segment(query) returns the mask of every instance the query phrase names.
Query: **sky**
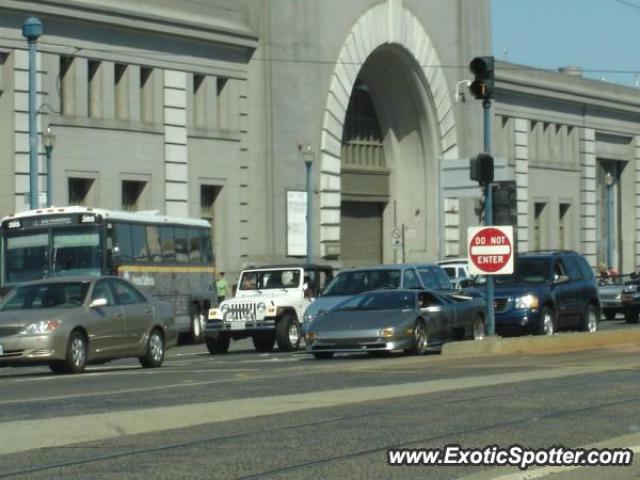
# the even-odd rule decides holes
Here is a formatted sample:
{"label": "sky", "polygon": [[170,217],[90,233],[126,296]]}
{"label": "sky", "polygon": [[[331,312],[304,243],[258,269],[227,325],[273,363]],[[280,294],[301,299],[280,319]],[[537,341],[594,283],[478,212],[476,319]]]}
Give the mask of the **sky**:
{"label": "sky", "polygon": [[[561,66],[577,65],[583,68],[585,77],[601,79],[630,86],[640,86],[640,0],[492,0],[493,55],[497,59],[556,71]],[[622,71],[629,73],[615,73]]]}

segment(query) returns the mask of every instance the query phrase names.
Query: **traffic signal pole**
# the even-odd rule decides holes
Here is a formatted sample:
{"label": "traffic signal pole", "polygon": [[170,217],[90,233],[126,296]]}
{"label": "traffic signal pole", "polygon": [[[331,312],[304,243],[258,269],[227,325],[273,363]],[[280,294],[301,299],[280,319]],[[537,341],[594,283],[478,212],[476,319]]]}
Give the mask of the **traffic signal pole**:
{"label": "traffic signal pole", "polygon": [[[486,310],[486,332],[487,336],[495,336],[495,330],[494,292],[494,280],[493,275],[487,275],[486,288],[486,297],[487,301]],[[484,131],[484,153],[490,156],[491,150],[491,99],[485,98],[482,103],[484,115],[483,127]],[[488,181],[485,185],[485,226],[491,226],[493,222],[493,206],[492,183]]]}

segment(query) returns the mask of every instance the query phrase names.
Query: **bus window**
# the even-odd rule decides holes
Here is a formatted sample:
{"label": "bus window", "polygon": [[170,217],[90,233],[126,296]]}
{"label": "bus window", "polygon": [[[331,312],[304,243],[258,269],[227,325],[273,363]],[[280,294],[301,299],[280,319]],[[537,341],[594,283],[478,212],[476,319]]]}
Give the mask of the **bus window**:
{"label": "bus window", "polygon": [[174,230],[174,244],[176,256],[176,261],[182,263],[186,263],[188,260],[188,250],[187,246],[188,242],[187,229],[180,227],[181,228],[176,227]]}
{"label": "bus window", "polygon": [[203,258],[203,262],[208,264],[213,263],[214,256],[213,255],[211,239],[211,232],[208,230],[202,230],[202,244]]}
{"label": "bus window", "polygon": [[10,283],[14,283],[42,278],[46,274],[47,264],[49,240],[47,233],[34,232],[34,233],[11,236],[6,238],[6,261],[5,265],[6,277],[6,282]]}
{"label": "bus window", "polygon": [[137,261],[147,262],[148,260],[146,237],[146,233],[144,225],[131,225],[133,257]]}
{"label": "bus window", "polygon": [[131,239],[131,230],[129,224],[121,223],[114,223],[115,231],[115,239],[116,245],[119,250],[120,259],[123,261],[131,261],[133,257],[133,251]]}
{"label": "bus window", "polygon": [[201,234],[199,230],[192,228],[188,228],[189,241],[188,245],[189,251],[189,262],[194,263],[202,263],[201,244]]}
{"label": "bus window", "polygon": [[160,236],[159,227],[155,225],[148,225],[146,228],[149,258],[151,262],[162,262],[161,249]]}
{"label": "bus window", "polygon": [[94,229],[80,228],[53,230],[53,276],[82,275],[99,275],[101,271],[101,259],[100,236],[98,231]]}
{"label": "bus window", "polygon": [[173,227],[167,226],[161,226],[160,229],[160,235],[162,251],[162,255],[163,261],[168,261],[170,262],[175,261],[174,236]]}

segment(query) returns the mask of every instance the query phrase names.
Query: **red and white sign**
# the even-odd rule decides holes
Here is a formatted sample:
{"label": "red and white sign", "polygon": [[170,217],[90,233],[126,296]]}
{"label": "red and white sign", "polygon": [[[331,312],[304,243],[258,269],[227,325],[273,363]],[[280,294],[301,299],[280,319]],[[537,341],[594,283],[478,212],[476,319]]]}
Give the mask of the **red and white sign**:
{"label": "red and white sign", "polygon": [[513,226],[489,226],[487,227],[468,227],[468,269],[470,274],[493,275],[513,274]]}

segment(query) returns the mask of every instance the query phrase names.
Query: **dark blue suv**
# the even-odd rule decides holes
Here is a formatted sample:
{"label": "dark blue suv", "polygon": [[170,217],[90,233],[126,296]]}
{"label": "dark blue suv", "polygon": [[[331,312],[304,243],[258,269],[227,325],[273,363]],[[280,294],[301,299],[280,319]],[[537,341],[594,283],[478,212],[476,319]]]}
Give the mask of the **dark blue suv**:
{"label": "dark blue suv", "polygon": [[520,254],[515,260],[513,275],[495,276],[495,323],[496,333],[502,335],[531,334],[550,335],[560,329],[578,329],[584,331],[593,332],[597,330],[600,316],[600,304],[594,275],[586,260],[578,253],[570,251],[539,251]]}

